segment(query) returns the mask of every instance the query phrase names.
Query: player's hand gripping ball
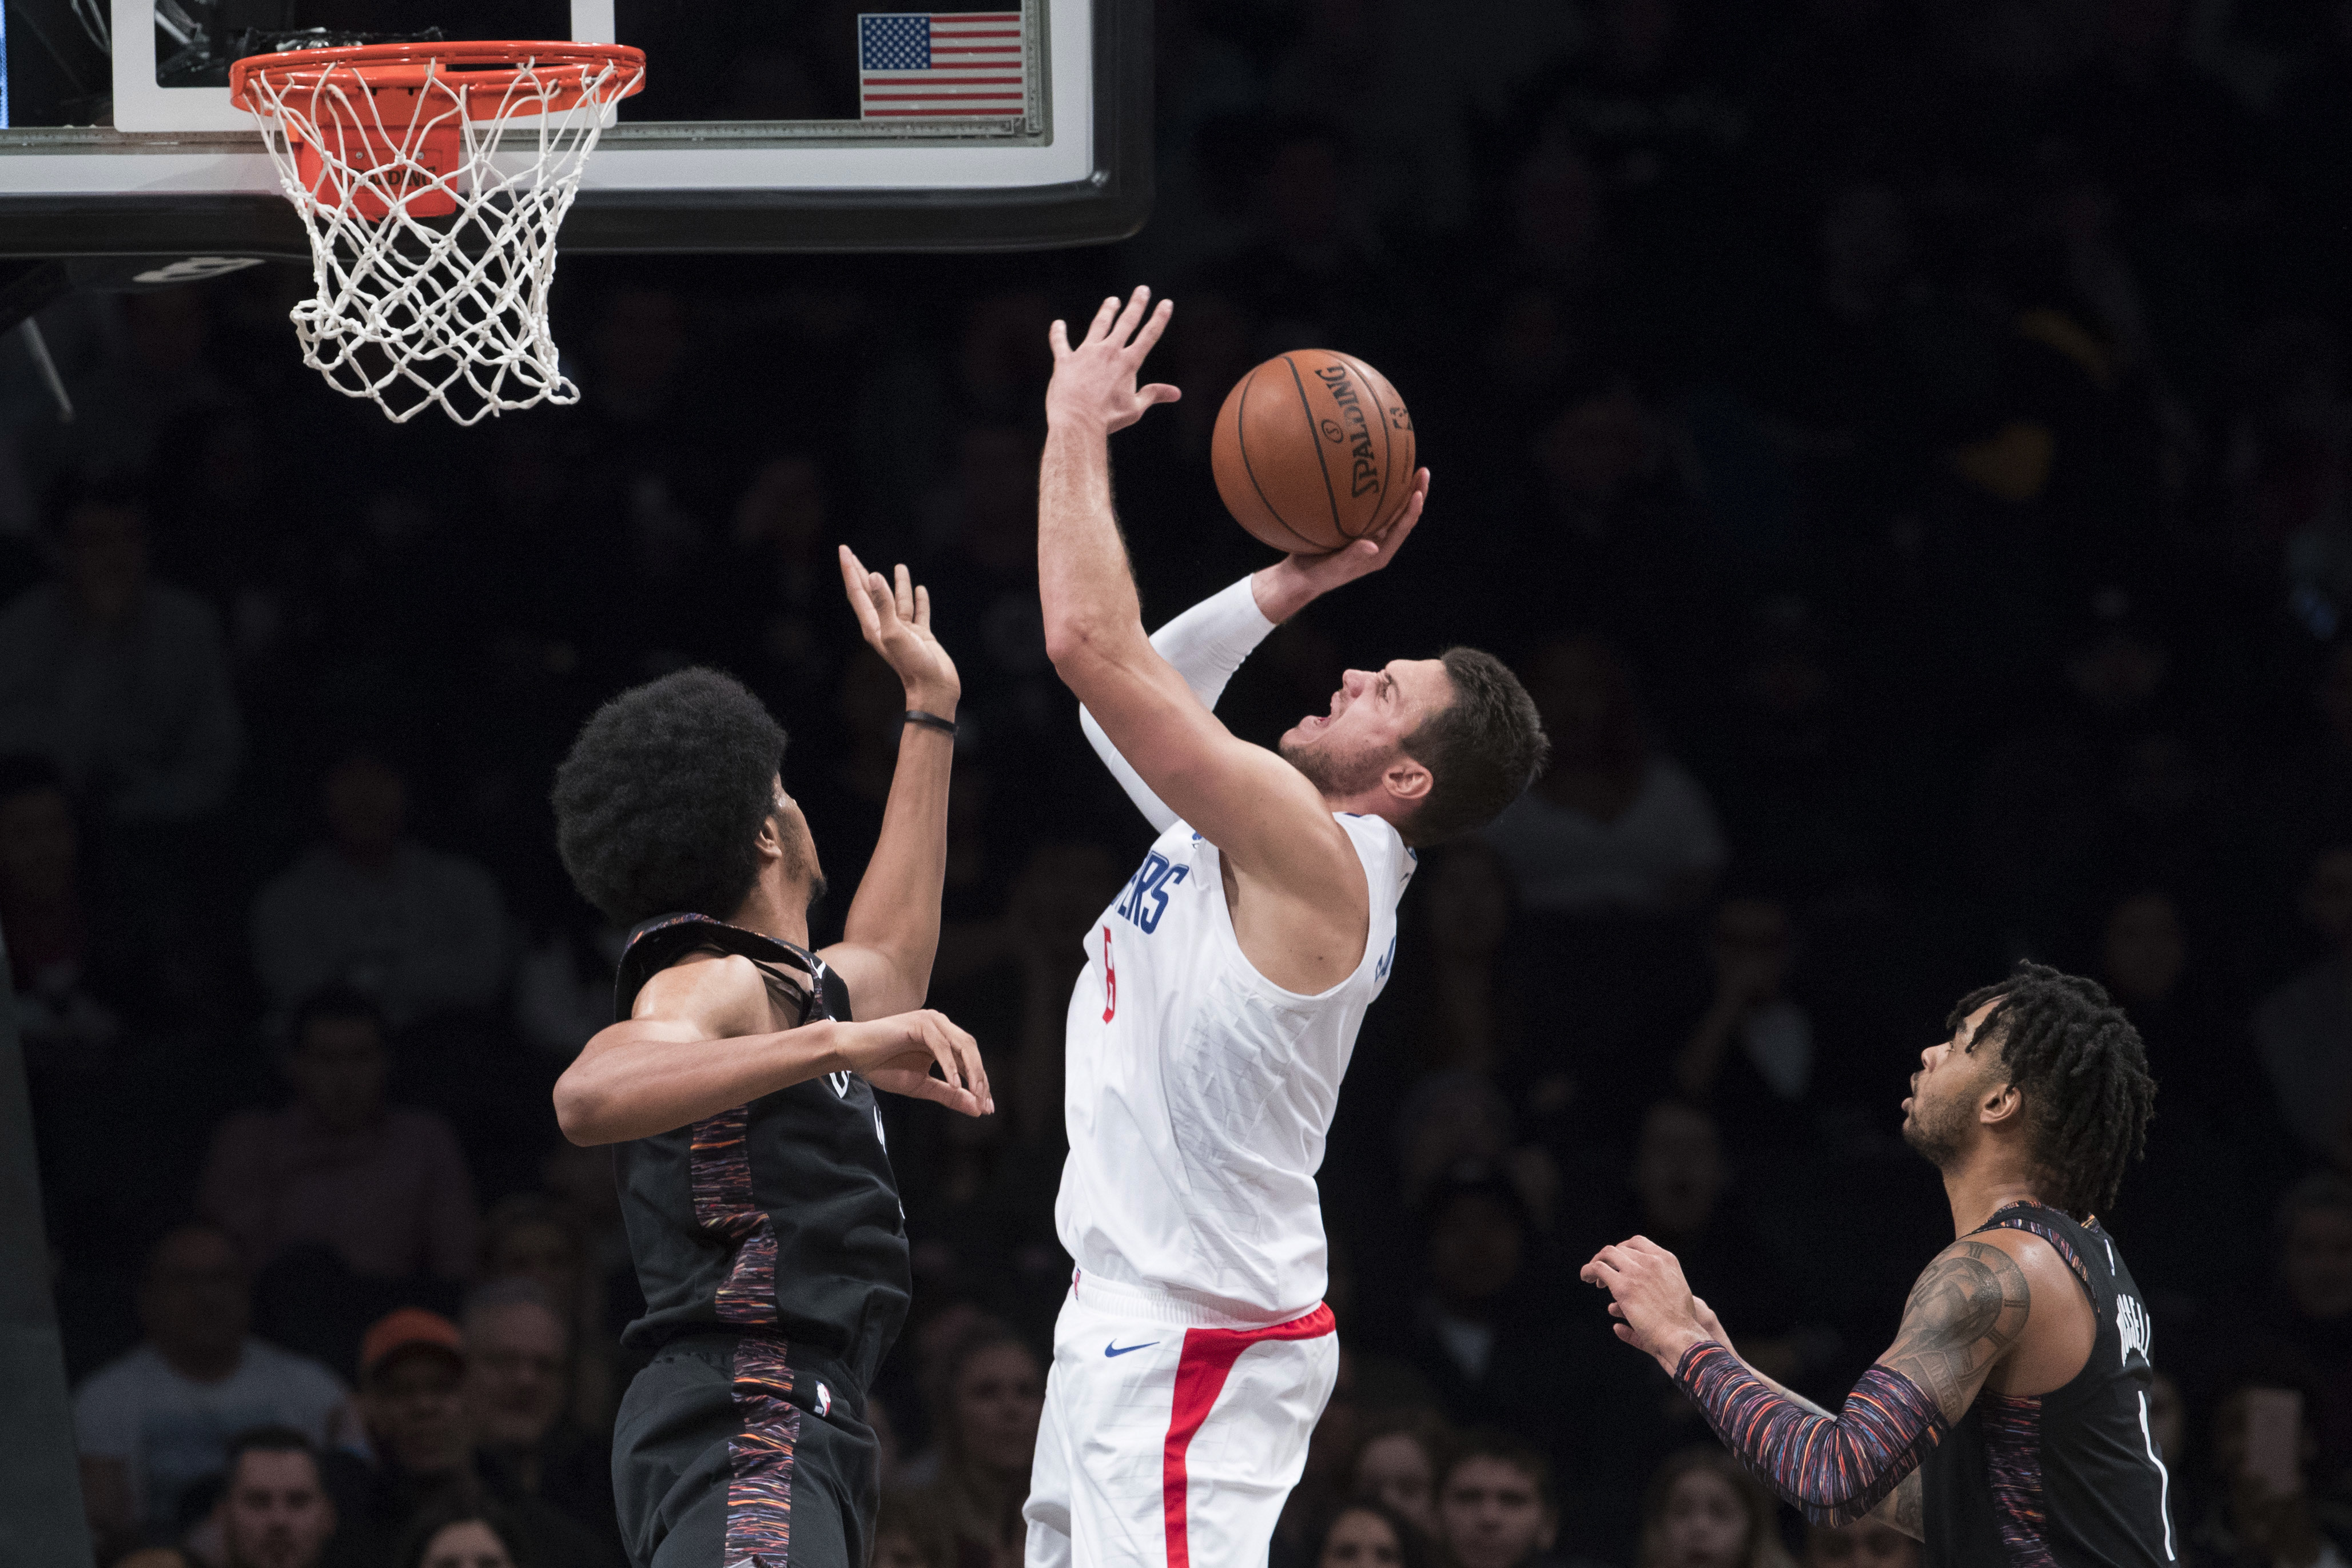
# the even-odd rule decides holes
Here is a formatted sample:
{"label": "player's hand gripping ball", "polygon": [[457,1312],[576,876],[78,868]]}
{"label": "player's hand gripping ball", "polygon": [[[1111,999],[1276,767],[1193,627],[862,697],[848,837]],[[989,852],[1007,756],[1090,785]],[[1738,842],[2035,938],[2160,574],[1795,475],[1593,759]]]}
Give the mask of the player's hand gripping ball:
{"label": "player's hand gripping ball", "polygon": [[1220,410],[1213,438],[1213,467],[1220,496],[1230,511],[1255,538],[1286,552],[1329,552],[1385,530],[1401,514],[1412,493],[1416,465],[1415,434],[1408,409],[1387,379],[1360,359],[1336,352],[1309,349],[1285,353],[1254,368],[1232,389]]}

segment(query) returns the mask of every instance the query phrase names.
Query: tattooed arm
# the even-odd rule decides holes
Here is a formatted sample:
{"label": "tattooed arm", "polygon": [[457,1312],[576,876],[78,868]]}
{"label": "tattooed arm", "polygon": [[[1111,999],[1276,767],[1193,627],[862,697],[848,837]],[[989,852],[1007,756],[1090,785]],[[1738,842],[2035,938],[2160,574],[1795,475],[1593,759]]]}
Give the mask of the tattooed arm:
{"label": "tattooed arm", "polygon": [[1989,1374],[2021,1338],[2032,1303],[2024,1274],[2002,1246],[1964,1237],[1941,1252],[1915,1286],[1895,1343],[1864,1376],[1835,1417],[1811,1413],[1759,1377],[1702,1327],[1678,1263],[1671,1253],[1639,1237],[1597,1254],[1581,1277],[1612,1291],[1617,1335],[1655,1357],[1702,1409],[1720,1436],[1769,1487],[1815,1522],[1851,1523],[1895,1500],[1891,1522],[1904,1528],[1899,1487],[1968,1408]]}
{"label": "tattooed arm", "polygon": [[1924,1542],[1923,1484],[1919,1472],[1915,1469],[1901,1481],[1893,1493],[1870,1511],[1870,1517],[1916,1541]]}

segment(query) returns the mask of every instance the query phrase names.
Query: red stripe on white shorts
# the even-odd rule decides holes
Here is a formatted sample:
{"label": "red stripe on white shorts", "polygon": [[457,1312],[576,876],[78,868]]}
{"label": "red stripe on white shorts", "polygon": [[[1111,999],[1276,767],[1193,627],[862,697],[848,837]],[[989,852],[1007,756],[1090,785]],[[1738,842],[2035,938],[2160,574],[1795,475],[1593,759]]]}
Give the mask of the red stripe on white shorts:
{"label": "red stripe on white shorts", "polygon": [[1336,1325],[1328,1305],[1319,1305],[1311,1312],[1281,1324],[1256,1330],[1187,1329],[1174,1380],[1171,1417],[1163,1449],[1163,1510],[1168,1568],[1189,1568],[1187,1453],[1192,1440],[1204,1422],[1240,1354],[1253,1343],[1319,1338],[1333,1332]]}

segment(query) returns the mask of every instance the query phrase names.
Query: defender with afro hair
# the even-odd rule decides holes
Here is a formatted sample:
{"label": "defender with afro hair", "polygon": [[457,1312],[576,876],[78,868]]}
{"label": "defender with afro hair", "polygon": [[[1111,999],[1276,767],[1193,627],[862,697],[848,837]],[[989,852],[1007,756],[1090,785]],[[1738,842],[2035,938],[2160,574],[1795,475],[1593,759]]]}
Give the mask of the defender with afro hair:
{"label": "defender with afro hair", "polygon": [[730,675],[694,667],[629,689],[605,703],[585,724],[556,774],[551,796],[562,860],[581,895],[624,929],[664,913],[692,912],[729,921],[751,892],[758,869],[756,839],[777,807],[776,790],[788,736],[761,701]]}

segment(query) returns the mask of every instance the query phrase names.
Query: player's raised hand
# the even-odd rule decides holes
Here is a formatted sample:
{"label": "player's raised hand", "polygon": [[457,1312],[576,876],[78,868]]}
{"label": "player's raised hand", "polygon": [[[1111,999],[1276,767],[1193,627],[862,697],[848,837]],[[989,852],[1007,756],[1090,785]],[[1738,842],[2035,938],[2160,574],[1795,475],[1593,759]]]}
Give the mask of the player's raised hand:
{"label": "player's raised hand", "polygon": [[[921,1009],[887,1017],[839,1026],[842,1037],[840,1058],[877,1089],[902,1095],[932,1100],[967,1116],[987,1115],[995,1110],[987,1075],[974,1037],[935,1010]],[[936,1064],[941,1076],[931,1076]]]}
{"label": "player's raised hand", "polygon": [[1056,365],[1045,396],[1049,423],[1087,425],[1109,433],[1131,425],[1155,404],[1178,401],[1181,389],[1167,384],[1137,384],[1141,365],[1172,316],[1172,300],[1162,300],[1156,309],[1150,308],[1150,289],[1139,285],[1123,305],[1115,295],[1105,300],[1081,342],[1072,346],[1065,321],[1054,321],[1048,333]]}
{"label": "player's raised hand", "polygon": [[1344,549],[1320,553],[1295,553],[1253,575],[1253,595],[1261,612],[1276,623],[1289,619],[1315,599],[1344,584],[1387,567],[1420,521],[1429,490],[1430,472],[1424,468],[1418,470],[1404,507],[1384,530],[1351,542]]}
{"label": "player's raised hand", "polygon": [[931,630],[931,606],[927,588],[914,583],[906,564],[895,567],[895,582],[866,569],[846,544],[837,550],[845,592],[866,643],[878,652],[903,681],[911,706],[950,718],[960,695],[960,678],[953,662]]}
{"label": "player's raised hand", "polygon": [[1696,1304],[1676,1257],[1646,1237],[1636,1236],[1622,1243],[1601,1248],[1579,1273],[1582,1281],[1608,1289],[1613,1299],[1610,1314],[1620,1321],[1612,1326],[1619,1338],[1654,1357],[1672,1373],[1689,1347],[1707,1337],[1700,1323]]}

